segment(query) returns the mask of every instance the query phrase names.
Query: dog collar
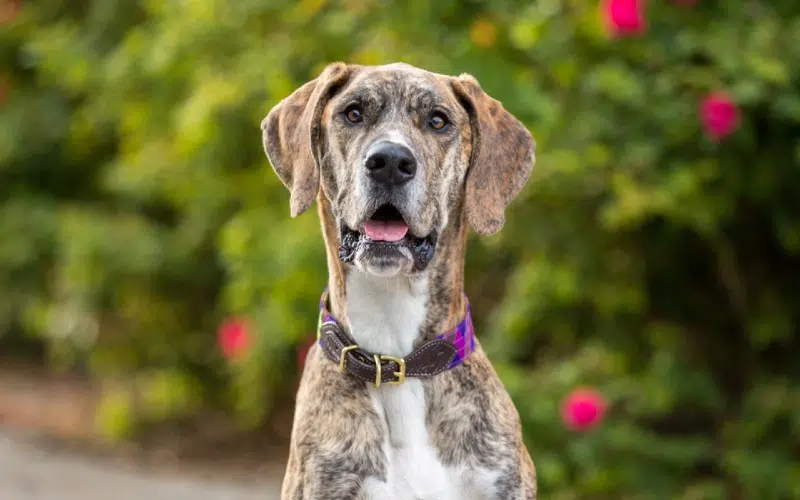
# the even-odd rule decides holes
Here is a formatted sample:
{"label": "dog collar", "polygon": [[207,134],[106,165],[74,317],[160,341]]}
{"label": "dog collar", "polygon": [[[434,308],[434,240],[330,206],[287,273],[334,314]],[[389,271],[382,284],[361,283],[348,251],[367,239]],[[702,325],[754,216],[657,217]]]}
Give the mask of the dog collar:
{"label": "dog collar", "polygon": [[469,302],[465,294],[466,312],[464,319],[453,329],[437,336],[435,339],[425,342],[405,358],[401,358],[373,353],[361,348],[345,331],[327,308],[328,288],[322,294],[319,306],[320,311],[319,316],[317,340],[326,356],[332,361],[338,364],[339,369],[377,387],[384,383],[395,385],[403,383],[406,377],[427,378],[458,366],[475,350],[476,341]]}

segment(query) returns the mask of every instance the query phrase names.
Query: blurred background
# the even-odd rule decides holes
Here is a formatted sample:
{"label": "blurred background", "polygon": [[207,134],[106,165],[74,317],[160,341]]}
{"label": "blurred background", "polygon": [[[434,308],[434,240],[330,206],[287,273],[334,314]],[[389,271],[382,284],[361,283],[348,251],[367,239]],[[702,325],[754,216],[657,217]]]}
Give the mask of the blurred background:
{"label": "blurred background", "polygon": [[333,61],[373,64],[401,61],[446,74],[473,73],[486,91],[529,126],[538,142],[538,162],[529,184],[507,213],[508,223],[498,236],[469,239],[466,289],[473,303],[479,336],[519,409],[543,499],[800,499],[800,4],[793,0],[672,0],[408,1],[374,0],[0,0],[0,465],[2,499],[60,499],[127,498],[276,498],[290,429],[294,392],[317,317],[316,304],[326,280],[325,256],[315,212],[290,220],[287,195],[262,152],[259,124],[270,108]]}

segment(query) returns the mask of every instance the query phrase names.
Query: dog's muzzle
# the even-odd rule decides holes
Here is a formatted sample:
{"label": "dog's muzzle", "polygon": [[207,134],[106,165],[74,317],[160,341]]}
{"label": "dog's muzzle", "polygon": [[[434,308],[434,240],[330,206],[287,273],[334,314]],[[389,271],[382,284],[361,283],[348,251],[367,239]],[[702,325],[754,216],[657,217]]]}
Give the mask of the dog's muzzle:
{"label": "dog's muzzle", "polygon": [[391,204],[385,204],[376,210],[369,219],[364,222],[361,232],[350,228],[341,223],[340,236],[339,257],[342,262],[353,263],[359,250],[380,254],[398,253],[402,249],[407,249],[413,258],[414,270],[419,271],[425,270],[434,257],[437,240],[437,235],[435,231],[428,235],[423,237],[416,236],[411,233],[400,211]]}

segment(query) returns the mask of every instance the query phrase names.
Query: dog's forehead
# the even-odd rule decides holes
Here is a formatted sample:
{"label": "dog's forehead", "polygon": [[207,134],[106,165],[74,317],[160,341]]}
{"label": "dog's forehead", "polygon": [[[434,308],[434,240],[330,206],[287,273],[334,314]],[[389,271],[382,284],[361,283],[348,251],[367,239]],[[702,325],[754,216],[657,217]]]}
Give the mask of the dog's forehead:
{"label": "dog's forehead", "polygon": [[421,100],[429,103],[433,101],[447,101],[455,98],[447,82],[448,77],[431,72],[403,63],[395,63],[387,65],[363,67],[348,86],[348,90],[378,99],[387,99],[396,103],[408,102]]}

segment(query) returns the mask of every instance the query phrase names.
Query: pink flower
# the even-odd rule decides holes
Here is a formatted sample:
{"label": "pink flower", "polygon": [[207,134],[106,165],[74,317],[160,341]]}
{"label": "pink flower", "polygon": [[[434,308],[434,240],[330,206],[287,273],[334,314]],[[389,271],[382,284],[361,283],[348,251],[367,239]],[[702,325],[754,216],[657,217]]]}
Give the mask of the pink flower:
{"label": "pink flower", "polygon": [[250,331],[246,322],[241,319],[233,318],[224,322],[220,327],[218,331],[218,344],[220,349],[225,357],[230,360],[240,360],[250,347],[252,342]]}
{"label": "pink flower", "polygon": [[301,372],[303,371],[307,356],[310,349],[316,342],[316,337],[312,337],[307,339],[303,342],[297,347],[297,363],[298,371]]}
{"label": "pink flower", "polygon": [[579,431],[586,431],[596,426],[603,420],[607,406],[606,401],[602,394],[592,389],[586,388],[580,388],[575,390],[565,398],[562,403],[561,412],[562,419],[565,425],[572,430]]}
{"label": "pink flower", "polygon": [[708,95],[703,101],[700,107],[700,113],[704,128],[707,134],[712,140],[717,141],[733,133],[738,126],[739,120],[739,111],[735,102],[725,92],[717,91]]}
{"label": "pink flower", "polygon": [[644,6],[645,0],[603,0],[601,6],[605,24],[612,36],[631,36],[644,33],[646,29],[646,21],[644,11]]}

